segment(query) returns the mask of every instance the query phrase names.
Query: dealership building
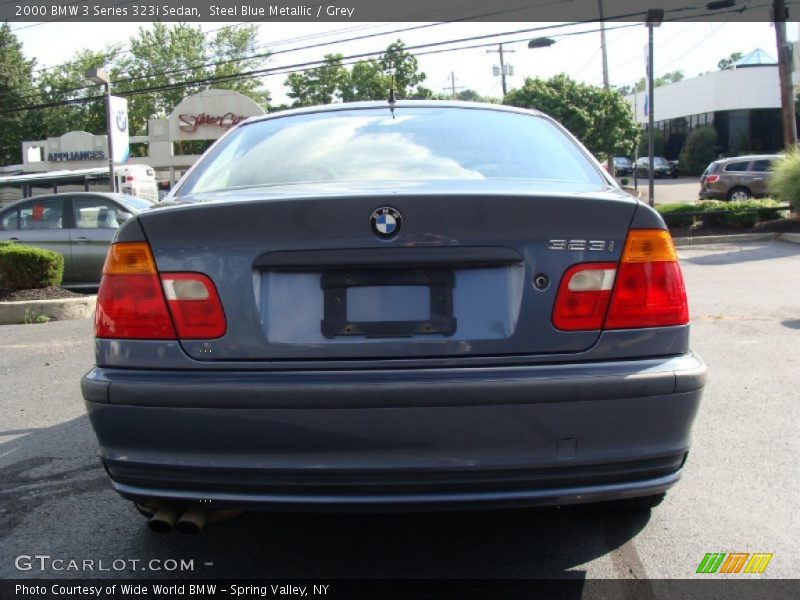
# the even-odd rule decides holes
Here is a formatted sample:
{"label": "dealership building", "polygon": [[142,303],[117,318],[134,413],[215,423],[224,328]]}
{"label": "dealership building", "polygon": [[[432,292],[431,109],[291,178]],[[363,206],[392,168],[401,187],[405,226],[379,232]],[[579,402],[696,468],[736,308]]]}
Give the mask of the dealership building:
{"label": "dealership building", "polygon": [[[698,126],[709,125],[714,127],[718,135],[717,154],[721,156],[751,153],[770,153],[782,150],[781,105],[778,67],[774,59],[762,50],[754,50],[739,60],[729,69],[713,72],[667,85],[654,88],[654,128],[663,135],[665,144],[664,155],[671,160],[676,159],[690,133]],[[648,116],[645,111],[645,95],[640,93],[626,97],[634,108],[637,122],[647,128]]]}
{"label": "dealership building", "polygon": [[[149,165],[156,170],[158,179],[173,183],[198,159],[201,152],[207,145],[220,137],[230,128],[246,118],[265,114],[265,110],[247,96],[229,90],[211,89],[183,99],[168,117],[148,120],[147,136],[130,136],[131,147],[139,146],[144,152],[136,152],[144,155],[129,157],[128,163]],[[74,130],[61,136],[35,141],[25,141],[22,145],[23,163],[13,168],[4,168],[5,174],[20,173],[44,173],[67,170],[107,167],[107,137]]]}

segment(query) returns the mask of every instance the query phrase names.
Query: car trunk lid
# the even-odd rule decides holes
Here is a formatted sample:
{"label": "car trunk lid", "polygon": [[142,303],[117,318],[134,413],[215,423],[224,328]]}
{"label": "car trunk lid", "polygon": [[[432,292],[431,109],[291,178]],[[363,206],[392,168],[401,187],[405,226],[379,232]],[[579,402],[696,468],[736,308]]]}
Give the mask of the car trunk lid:
{"label": "car trunk lid", "polygon": [[[600,331],[561,332],[552,325],[553,304],[561,276],[572,264],[618,260],[637,201],[613,188],[582,187],[557,183],[496,183],[486,184],[427,183],[383,188],[376,186],[341,188],[309,187],[229,193],[214,201],[146,212],[140,218],[160,272],[199,272],[208,275],[217,287],[227,322],[226,335],[216,340],[182,340],[184,351],[197,360],[340,359],[443,356],[572,353],[584,351],[595,343]],[[402,221],[397,235],[382,239],[371,227],[370,216],[383,206],[398,212]]]}

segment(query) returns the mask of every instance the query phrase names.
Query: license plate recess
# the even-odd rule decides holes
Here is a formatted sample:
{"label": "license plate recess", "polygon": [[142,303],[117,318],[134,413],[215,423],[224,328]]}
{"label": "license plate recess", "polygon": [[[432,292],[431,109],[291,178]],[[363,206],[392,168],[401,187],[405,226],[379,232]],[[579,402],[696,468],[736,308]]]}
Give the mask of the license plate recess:
{"label": "license plate recess", "polygon": [[[436,269],[418,270],[338,270],[324,272],[321,277],[321,286],[324,296],[324,312],[321,328],[323,336],[330,339],[340,336],[360,336],[369,338],[386,337],[406,337],[435,334],[450,336],[456,332],[456,320],[453,313],[453,290],[455,283],[453,270]],[[418,320],[350,321],[347,316],[347,289],[359,286],[426,286],[430,291],[430,315],[428,319]]]}

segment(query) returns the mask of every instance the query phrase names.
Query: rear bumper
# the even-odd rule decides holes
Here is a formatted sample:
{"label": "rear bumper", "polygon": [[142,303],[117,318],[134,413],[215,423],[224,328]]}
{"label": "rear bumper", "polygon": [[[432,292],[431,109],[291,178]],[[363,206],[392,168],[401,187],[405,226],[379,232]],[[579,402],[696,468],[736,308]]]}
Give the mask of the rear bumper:
{"label": "rear bumper", "polygon": [[679,357],[603,363],[514,367],[292,372],[197,372],[94,369],[82,379],[82,390],[100,446],[101,457],[119,493],[130,499],[163,498],[220,507],[312,509],[343,508],[372,509],[432,509],[577,503],[653,494],[666,490],[677,481],[689,446],[690,430],[704,386],[706,367],[694,354]]}

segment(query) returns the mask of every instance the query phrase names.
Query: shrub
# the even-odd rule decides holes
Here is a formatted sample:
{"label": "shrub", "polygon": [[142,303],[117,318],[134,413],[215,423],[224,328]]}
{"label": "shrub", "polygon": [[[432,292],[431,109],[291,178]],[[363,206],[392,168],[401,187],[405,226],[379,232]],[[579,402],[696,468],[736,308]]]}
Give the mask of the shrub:
{"label": "shrub", "polygon": [[752,200],[732,201],[707,200],[697,203],[694,208],[698,211],[711,211],[719,214],[702,214],[701,219],[704,226],[723,226],[739,228],[750,228],[757,222],[761,220],[772,220],[781,218],[782,211],[776,207],[781,204],[773,199]]}
{"label": "shrub", "polygon": [[753,227],[760,220],[771,220],[781,218],[781,211],[776,208],[779,204],[773,200],[746,200],[744,201],[730,202],[726,203],[724,219],[725,224],[732,227],[747,228]]}
{"label": "shrub", "polygon": [[[728,203],[724,201],[716,200],[706,200],[696,203],[696,210],[701,212],[712,211],[721,211],[725,210]],[[724,216],[721,214],[705,214],[701,216],[702,225],[706,227],[723,226],[725,225]]]}
{"label": "shrub", "polygon": [[692,213],[698,210],[695,205],[687,203],[670,204],[660,205],[656,207],[663,218],[668,227],[676,227],[690,225],[694,224],[694,216],[690,214],[679,214],[682,213]]}
{"label": "shrub", "polygon": [[796,147],[786,152],[784,156],[773,163],[772,170],[772,175],[768,185],[771,194],[781,201],[790,203],[795,212],[800,212],[800,150]]}
{"label": "shrub", "polygon": [[689,137],[680,153],[679,160],[679,169],[682,174],[697,176],[701,174],[705,169],[716,158],[717,133],[713,126],[706,125],[695,128]]}
{"label": "shrub", "polygon": [[61,254],[47,250],[18,244],[0,246],[0,287],[10,291],[39,288],[59,285],[62,281],[64,265],[64,259]]}

